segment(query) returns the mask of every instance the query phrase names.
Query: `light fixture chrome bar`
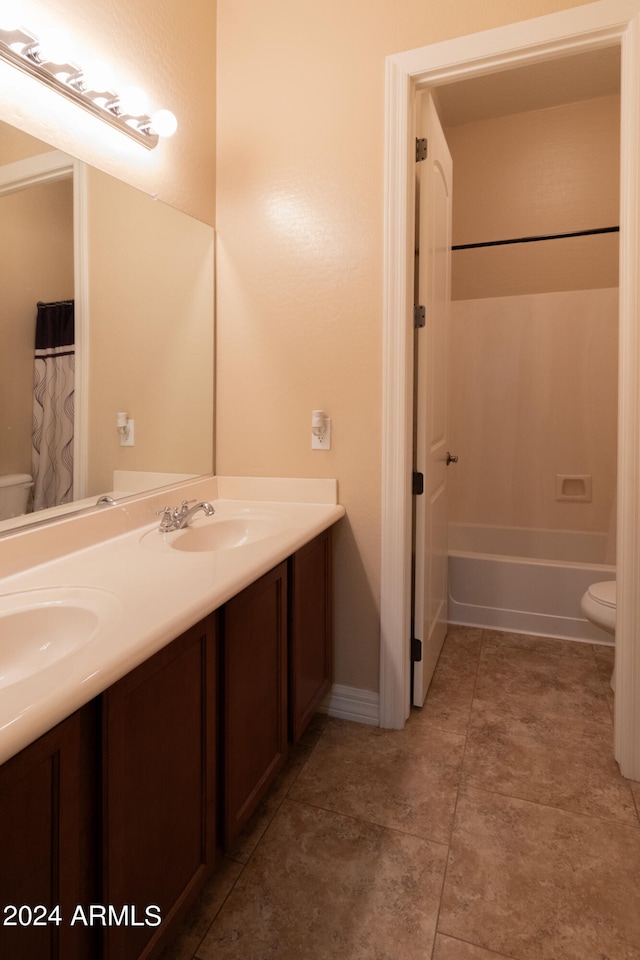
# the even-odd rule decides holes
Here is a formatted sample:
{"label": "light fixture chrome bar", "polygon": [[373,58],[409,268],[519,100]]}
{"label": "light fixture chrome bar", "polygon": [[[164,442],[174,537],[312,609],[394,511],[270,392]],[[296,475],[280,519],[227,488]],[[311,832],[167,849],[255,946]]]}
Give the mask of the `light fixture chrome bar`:
{"label": "light fixture chrome bar", "polygon": [[9,31],[0,29],[0,59],[28,74],[74,103],[117,129],[148,149],[152,149],[157,145],[159,137],[151,129],[151,117],[146,114],[135,116],[121,112],[118,108],[119,98],[117,93],[111,90],[97,91],[86,89],[83,82],[83,69],[73,62],[55,63],[46,59],[46,52],[41,49],[38,38],[22,28]]}

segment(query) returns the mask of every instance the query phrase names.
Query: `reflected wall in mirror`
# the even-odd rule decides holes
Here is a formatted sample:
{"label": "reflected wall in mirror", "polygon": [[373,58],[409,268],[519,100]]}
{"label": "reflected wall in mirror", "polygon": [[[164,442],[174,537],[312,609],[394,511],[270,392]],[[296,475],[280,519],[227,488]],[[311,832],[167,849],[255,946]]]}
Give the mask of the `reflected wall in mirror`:
{"label": "reflected wall in mirror", "polygon": [[[92,168],[72,162],[65,177],[0,194],[1,235],[0,244],[0,475],[31,473],[35,322],[37,302],[75,299],[77,372],[74,450],[74,507],[92,504],[105,492],[122,497],[184,478],[213,472],[213,229]],[[0,122],[0,168],[51,150],[48,145]],[[3,521],[0,503],[0,532],[17,524],[57,515],[65,505]],[[115,417],[122,411],[135,423],[133,447],[121,445]]]}

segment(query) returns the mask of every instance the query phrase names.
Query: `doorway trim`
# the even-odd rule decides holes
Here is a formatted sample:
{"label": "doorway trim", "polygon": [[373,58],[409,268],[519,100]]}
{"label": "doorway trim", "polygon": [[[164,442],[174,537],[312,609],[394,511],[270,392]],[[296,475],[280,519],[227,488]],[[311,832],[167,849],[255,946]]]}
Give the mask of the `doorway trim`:
{"label": "doorway trim", "polygon": [[640,0],[598,0],[587,5],[412,50],[386,58],[386,84],[382,417],[382,484],[380,686],[379,716],[382,727],[402,729],[410,709],[411,497],[413,361],[414,162],[416,91],[453,80],[500,71],[612,45],[621,45],[621,146],[618,469],[615,754],[624,776],[640,780],[640,612],[640,296]]}

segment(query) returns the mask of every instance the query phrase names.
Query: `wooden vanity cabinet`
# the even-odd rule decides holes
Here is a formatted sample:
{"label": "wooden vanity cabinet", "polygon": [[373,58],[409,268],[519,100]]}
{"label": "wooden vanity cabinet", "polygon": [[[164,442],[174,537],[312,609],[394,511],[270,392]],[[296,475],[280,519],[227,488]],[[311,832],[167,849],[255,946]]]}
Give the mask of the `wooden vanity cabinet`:
{"label": "wooden vanity cabinet", "polygon": [[283,562],[228,602],[220,609],[221,655],[222,747],[221,787],[223,811],[223,849],[229,848],[265,794],[287,756],[287,563]]}
{"label": "wooden vanity cabinet", "polygon": [[[150,658],[0,768],[0,957],[22,960],[151,960],[161,952],[178,921],[213,868],[217,845],[229,849],[271,785],[287,756],[288,734],[296,741],[331,685],[331,532],[325,532]],[[17,926],[6,926],[8,906],[32,910],[41,904],[48,921],[42,925],[29,924],[26,910],[16,914]],[[91,905],[112,914],[87,922]],[[59,904],[60,924],[48,917]],[[70,923],[78,907],[80,919]]]}
{"label": "wooden vanity cabinet", "polygon": [[289,720],[290,736],[293,743],[297,742],[325,696],[331,688],[333,651],[332,622],[332,570],[331,529],[328,529],[295,553],[289,560],[290,619],[289,628]]}
{"label": "wooden vanity cabinet", "polygon": [[0,957],[16,960],[86,960],[98,956],[97,931],[79,922],[72,924],[75,907],[92,903],[97,896],[97,839],[96,822],[98,774],[96,752],[97,709],[94,701],[76,712],[0,767]]}
{"label": "wooden vanity cabinet", "polygon": [[[128,907],[127,924],[107,926],[104,930],[104,959],[130,960],[156,956],[166,941],[167,930],[189,904],[213,867],[216,843],[216,616],[210,615],[108,689],[102,697],[103,749],[103,870],[102,903]],[[158,907],[163,924],[154,925],[158,912]]]}

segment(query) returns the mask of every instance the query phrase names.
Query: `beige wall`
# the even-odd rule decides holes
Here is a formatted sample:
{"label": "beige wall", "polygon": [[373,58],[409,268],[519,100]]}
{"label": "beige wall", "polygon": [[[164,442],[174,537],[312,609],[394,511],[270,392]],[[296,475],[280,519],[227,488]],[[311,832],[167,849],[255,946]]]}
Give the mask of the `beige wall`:
{"label": "beige wall", "polygon": [[0,198],[0,318],[0,474],[31,471],[31,444],[36,307],[38,301],[53,301],[73,298],[74,284],[73,259],[73,211],[72,184],[70,180],[37,185]]}
{"label": "beige wall", "polygon": [[50,145],[33,137],[14,127],[9,124],[0,122],[0,162],[4,165],[47,152],[51,149]]}
{"label": "beige wall", "polygon": [[[619,169],[620,101],[616,95],[447,128],[445,132],[454,163],[453,245],[617,226],[619,222]],[[452,293],[454,300],[550,291],[610,287],[618,283],[618,234],[604,235],[458,251],[452,255]]]}
{"label": "beige wall", "polygon": [[[379,641],[381,471],[381,354],[384,107],[384,56],[441,40],[578,5],[564,0],[496,0],[489,4],[460,0],[442,4],[401,0],[393,4],[379,0],[333,0],[304,4],[291,0],[218,0],[218,177],[217,184],[218,386],[217,465],[219,473],[248,473],[338,477],[340,499],[349,513],[336,535],[336,682],[372,690],[378,689]],[[310,416],[315,407],[324,407],[333,420],[332,452],[310,451]]]}
{"label": "beige wall", "polygon": [[22,0],[25,25],[40,33],[47,24],[67,29],[75,44],[87,53],[83,60],[100,59],[109,64],[123,85],[139,87],[147,92],[152,110],[162,107],[174,111],[180,125],[176,134],[150,152],[30,78],[24,77],[6,64],[0,64],[0,117],[57,147],[213,225],[214,219],[215,173],[215,0],[134,0],[104,0],[82,4],[75,0]]}
{"label": "beige wall", "polygon": [[[113,470],[199,474],[211,473],[213,460],[213,229],[96,170],[89,170],[87,183],[89,227],[88,258],[89,284],[89,470],[87,495],[94,496],[113,488]],[[116,427],[116,414],[121,410],[134,420],[134,446],[121,446]]]}

